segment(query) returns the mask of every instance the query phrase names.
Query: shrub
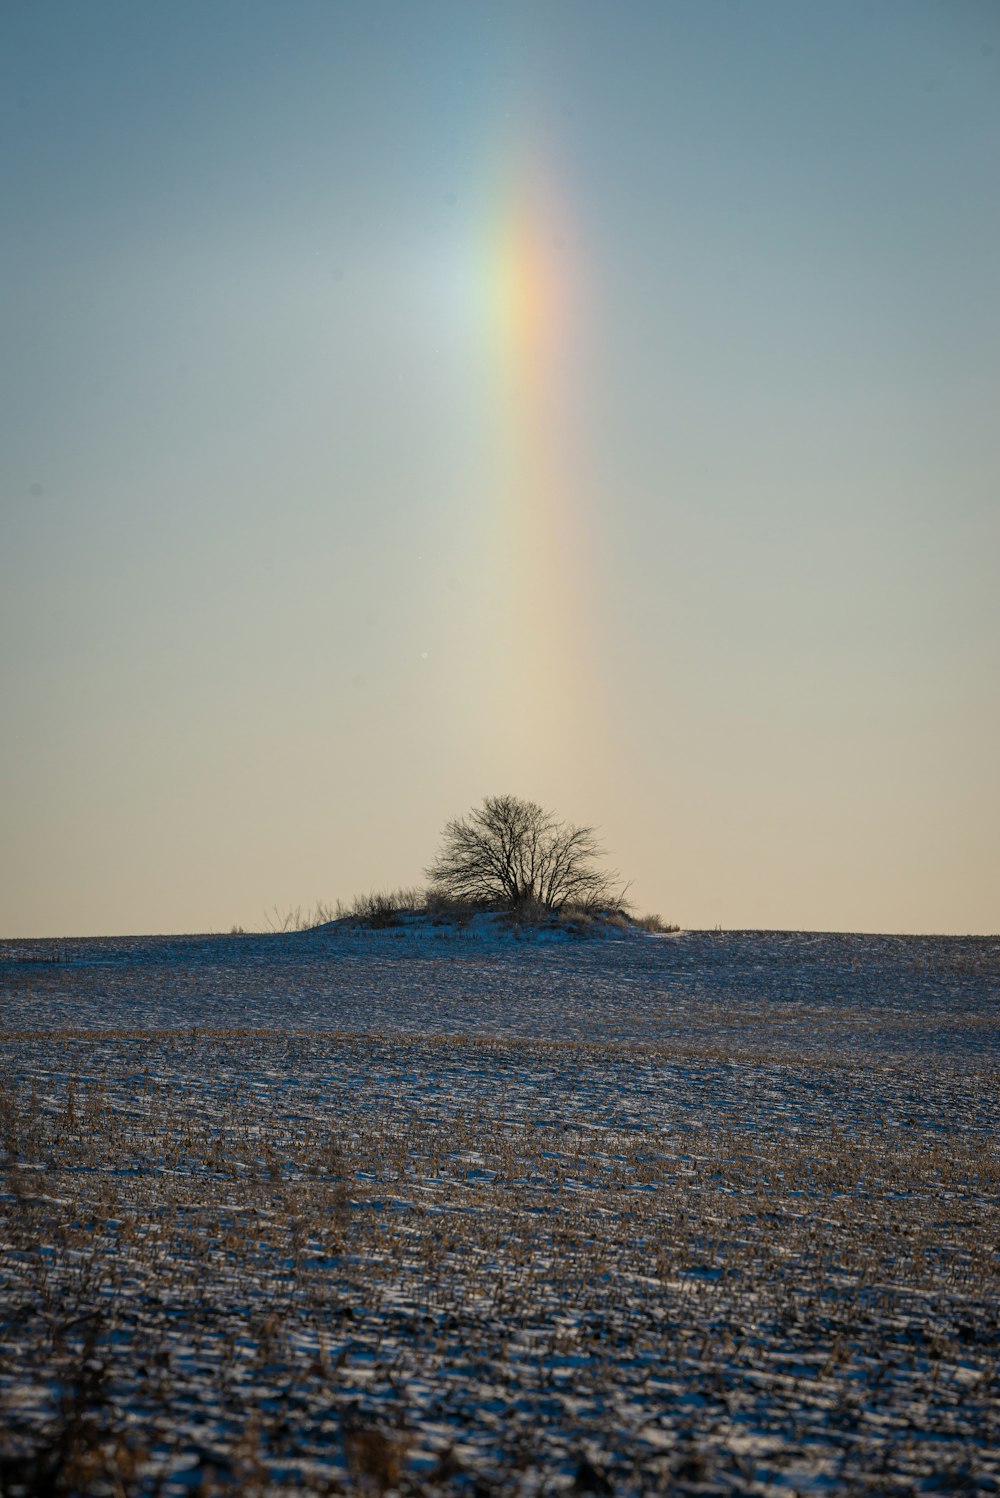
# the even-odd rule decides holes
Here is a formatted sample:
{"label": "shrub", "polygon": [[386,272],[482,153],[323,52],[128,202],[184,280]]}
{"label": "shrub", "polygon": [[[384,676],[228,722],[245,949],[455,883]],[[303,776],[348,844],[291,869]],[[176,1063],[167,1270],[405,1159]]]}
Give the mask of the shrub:
{"label": "shrub", "polygon": [[449,924],[467,925],[475,915],[487,913],[492,907],[472,901],[453,898],[431,888],[426,894],[425,901],[425,911],[434,925]]}
{"label": "shrub", "polygon": [[645,931],[652,934],[669,934],[678,932],[681,928],[677,925],[665,923],[658,914],[652,913],[635,920],[634,924]]}
{"label": "shrub", "polygon": [[426,908],[426,899],[423,891],[414,887],[385,891],[375,891],[356,896],[347,908],[338,901],[337,918],[350,920],[356,924],[373,929],[383,929],[401,924],[404,916],[423,912]]}

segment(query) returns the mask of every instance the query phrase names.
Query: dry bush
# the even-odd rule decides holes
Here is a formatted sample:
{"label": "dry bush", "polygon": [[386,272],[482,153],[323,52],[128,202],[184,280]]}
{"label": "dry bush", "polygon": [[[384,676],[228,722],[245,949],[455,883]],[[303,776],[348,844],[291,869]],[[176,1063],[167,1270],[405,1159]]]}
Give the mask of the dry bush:
{"label": "dry bush", "polygon": [[547,931],[582,938],[600,937],[614,931],[625,932],[634,929],[634,924],[623,908],[598,904],[568,904],[554,910],[537,901],[526,901],[510,912],[503,912],[505,921],[517,931]]}
{"label": "dry bush", "polygon": [[666,923],[659,914],[651,913],[634,919],[634,924],[641,929],[651,934],[670,934],[677,933],[680,929],[679,925]]}
{"label": "dry bush", "polygon": [[424,913],[427,904],[424,891],[416,887],[405,887],[384,891],[374,891],[354,897],[349,906],[337,905],[337,918],[373,929],[381,929],[401,924],[404,917]]}
{"label": "dry bush", "polygon": [[425,910],[433,924],[453,924],[464,927],[477,915],[487,914],[493,912],[493,907],[485,903],[452,897],[430,888],[425,895]]}

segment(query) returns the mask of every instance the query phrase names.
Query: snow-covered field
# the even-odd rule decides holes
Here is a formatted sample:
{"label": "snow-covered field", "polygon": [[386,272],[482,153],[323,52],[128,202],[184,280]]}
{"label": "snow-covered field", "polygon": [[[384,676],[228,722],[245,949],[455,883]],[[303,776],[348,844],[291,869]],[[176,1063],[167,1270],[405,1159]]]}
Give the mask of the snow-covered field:
{"label": "snow-covered field", "polygon": [[0,1212],[0,1493],[399,1491],[403,1493],[1000,1491],[1000,1152],[1000,941],[746,933],[540,944],[439,927],[394,932],[0,943],[0,1137],[5,1167]]}

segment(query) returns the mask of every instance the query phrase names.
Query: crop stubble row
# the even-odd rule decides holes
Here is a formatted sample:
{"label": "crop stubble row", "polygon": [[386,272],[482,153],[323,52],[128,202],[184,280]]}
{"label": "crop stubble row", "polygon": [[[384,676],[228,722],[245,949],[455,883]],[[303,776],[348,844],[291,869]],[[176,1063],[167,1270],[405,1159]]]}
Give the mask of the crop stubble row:
{"label": "crop stubble row", "polygon": [[1000,1491],[998,1212],[1000,1084],[994,1071],[942,1066],[681,1056],[667,1047],[261,1030],[115,1031],[10,1033],[3,1046],[2,1109],[5,1168],[0,1257],[0,1390],[5,1491],[26,1491],[47,1472],[59,1491],[225,1491],[655,1491],[784,1492],[826,1488],[908,1492],[928,1483]]}

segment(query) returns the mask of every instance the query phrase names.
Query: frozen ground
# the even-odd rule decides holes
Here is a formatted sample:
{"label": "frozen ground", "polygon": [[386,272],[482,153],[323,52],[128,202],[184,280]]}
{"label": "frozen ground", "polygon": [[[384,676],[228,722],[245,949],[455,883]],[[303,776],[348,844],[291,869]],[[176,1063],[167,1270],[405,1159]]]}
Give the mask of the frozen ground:
{"label": "frozen ground", "polygon": [[0,1493],[72,1492],[741,1493],[1000,1491],[1000,1154],[1000,941],[746,933],[539,946],[448,932],[353,934],[330,930],[312,935],[0,944],[0,1118],[5,1169],[0,1211]]}
{"label": "frozen ground", "polygon": [[692,933],[659,938],[535,943],[482,939],[462,927],[354,933],[335,926],[310,933],[267,936],[102,939],[58,942],[0,942],[0,995],[4,1029],[241,1027],[421,1034],[478,1034],[530,1039],[665,1043],[735,1052],[758,1051],[873,1061],[926,1057],[975,1066],[1000,1062],[1000,938],[910,938],[787,933]]}

